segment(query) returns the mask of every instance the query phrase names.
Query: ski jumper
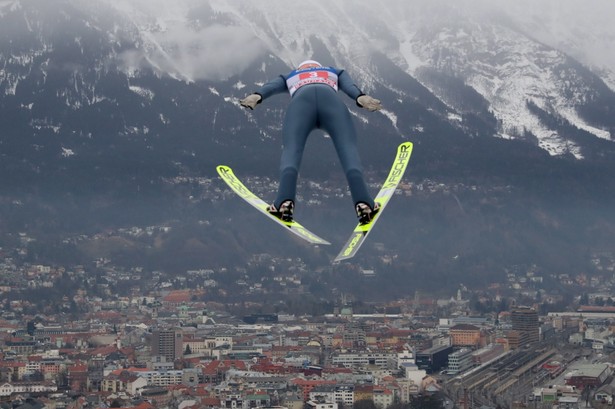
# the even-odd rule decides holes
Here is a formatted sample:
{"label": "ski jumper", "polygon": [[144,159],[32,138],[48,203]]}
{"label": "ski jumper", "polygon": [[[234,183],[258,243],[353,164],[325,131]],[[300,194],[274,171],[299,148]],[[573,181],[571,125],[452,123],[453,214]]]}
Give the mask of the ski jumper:
{"label": "ski jumper", "polygon": [[345,71],[329,67],[318,67],[292,71],[287,75],[282,75],[264,85],[257,92],[264,100],[270,96],[288,91],[292,97],[283,122],[283,146],[280,165],[280,179],[277,197],[274,202],[277,209],[284,200],[295,201],[297,180],[303,153],[309,134],[316,129],[320,129],[328,133],[332,140],[347,180],[353,201],[355,204],[362,202],[374,208],[374,201],[365,183],[357,143],[357,134],[349,110],[337,94],[339,89],[356,101],[359,96],[364,95]]}

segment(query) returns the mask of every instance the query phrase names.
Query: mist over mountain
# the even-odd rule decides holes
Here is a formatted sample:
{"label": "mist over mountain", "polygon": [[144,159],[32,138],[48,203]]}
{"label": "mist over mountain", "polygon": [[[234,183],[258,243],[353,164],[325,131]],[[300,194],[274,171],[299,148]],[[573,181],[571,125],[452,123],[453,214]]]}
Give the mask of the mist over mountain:
{"label": "mist over mountain", "polygon": [[375,114],[359,109],[345,95],[360,136],[366,174],[374,192],[386,175],[393,152],[400,141],[409,139],[416,144],[402,195],[396,197],[355,262],[381,270],[383,291],[402,292],[435,282],[498,280],[508,270],[532,265],[546,273],[599,273],[595,259],[614,254],[615,152],[615,63],[612,52],[615,30],[604,19],[613,8],[610,2],[546,1],[542,3],[490,1],[388,2],[375,10],[372,2],[356,1],[351,5],[317,1],[306,5],[277,1],[249,2],[227,0],[160,2],[154,1],[0,0],[0,247],[24,249],[25,259],[37,262],[86,263],[103,256],[121,265],[173,270],[243,264],[254,254],[265,253],[307,260],[313,268],[327,264],[354,225],[353,207],[331,143],[323,133],[316,131],[309,141],[300,177],[298,215],[302,222],[335,244],[330,248],[313,249],[293,240],[232,195],[215,174],[216,164],[229,164],[248,185],[269,201],[275,196],[281,124],[288,96],[275,96],[251,111],[241,108],[237,100],[307,57],[347,69],[361,89],[383,101],[384,110]]}

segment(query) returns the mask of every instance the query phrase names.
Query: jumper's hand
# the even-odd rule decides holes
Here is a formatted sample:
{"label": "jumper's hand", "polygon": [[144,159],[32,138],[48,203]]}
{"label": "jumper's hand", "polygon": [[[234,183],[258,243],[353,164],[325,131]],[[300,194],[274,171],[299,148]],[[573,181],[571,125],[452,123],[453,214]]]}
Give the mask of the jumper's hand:
{"label": "jumper's hand", "polygon": [[261,95],[255,93],[247,96],[239,101],[241,106],[248,108],[252,110],[256,107],[257,104],[261,102],[262,98]]}
{"label": "jumper's hand", "polygon": [[357,98],[357,103],[362,107],[372,112],[382,109],[382,106],[380,100],[371,97],[367,95],[362,95]]}

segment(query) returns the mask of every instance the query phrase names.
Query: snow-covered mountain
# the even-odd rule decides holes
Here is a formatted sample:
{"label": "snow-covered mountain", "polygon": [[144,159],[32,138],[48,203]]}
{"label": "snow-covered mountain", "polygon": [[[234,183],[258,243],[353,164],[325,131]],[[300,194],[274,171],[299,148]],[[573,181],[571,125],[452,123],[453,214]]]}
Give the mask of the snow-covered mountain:
{"label": "snow-covered mountain", "polygon": [[[272,53],[290,66],[305,58],[320,53],[319,47],[324,47],[333,64],[346,67],[353,72],[367,90],[388,85],[389,80],[370,67],[373,53],[383,53],[408,74],[416,77],[419,70],[430,68],[461,79],[487,100],[493,113],[501,122],[497,134],[503,137],[514,137],[526,131],[535,135],[540,146],[555,155],[570,153],[583,158],[581,147],[545,124],[525,106],[528,101],[599,138],[612,140],[612,123],[595,121],[581,115],[576,109],[589,101],[606,98],[612,103],[615,67],[614,47],[615,31],[608,20],[613,6],[606,1],[592,3],[592,8],[579,1],[514,2],[492,1],[385,2],[376,8],[370,1],[355,1],[351,6],[341,3],[313,2],[309,5],[279,1],[253,2],[218,0],[199,7],[197,2],[185,1],[176,6],[163,6],[163,13],[155,2],[110,2],[128,15],[140,16],[132,20],[142,33],[152,39],[154,58],[166,58],[160,65],[169,67],[168,61],[180,61],[171,71],[183,78],[241,73],[264,52]],[[612,89],[596,89],[596,83],[602,80]],[[217,55],[213,66],[202,62],[211,61],[211,55]],[[436,93],[435,84],[423,83]],[[171,50],[169,54],[160,54],[163,49]],[[394,90],[403,96],[405,90]],[[194,10],[203,13],[204,20]]]}
{"label": "snow-covered mountain", "polygon": [[[489,103],[489,109],[499,122],[494,135],[514,139],[531,132],[538,145],[553,155],[571,153],[578,158],[584,157],[581,145],[547,124],[528,108],[528,102],[555,117],[560,118],[598,138],[613,140],[613,120],[585,113],[596,104],[613,106],[615,59],[612,51],[615,32],[606,15],[612,7],[608,1],[593,1],[591,10],[579,1],[546,1],[537,6],[531,2],[475,1],[390,1],[375,7],[372,2],[360,0],[349,4],[313,0],[309,5],[279,1],[255,2],[228,0],[195,1],[101,0],[86,2],[71,0],[5,0],[0,3],[3,40],[0,83],[5,95],[14,95],[20,81],[39,72],[44,75],[46,64],[61,63],[47,58],[60,44],[77,46],[85,64],[96,64],[98,73],[114,65],[132,79],[145,69],[185,82],[226,80],[237,76],[236,89],[256,87],[241,78],[248,72],[267,71],[259,82],[275,74],[263,64],[264,56],[280,60],[289,67],[308,57],[318,56],[326,63],[346,67],[366,91],[373,92],[379,88],[389,89],[402,101],[419,97],[395,85],[395,80],[375,63],[374,56],[383,55],[402,72],[418,80],[450,108],[451,119],[463,113],[463,106],[447,97],[446,89],[425,72],[437,72],[459,80],[473,89]],[[94,105],[107,97],[91,93],[66,104]],[[399,113],[385,100],[385,114],[395,126]],[[153,91],[131,84],[129,88],[147,101]],[[87,82],[76,68],[74,88]],[[59,91],[72,95],[74,90]]]}

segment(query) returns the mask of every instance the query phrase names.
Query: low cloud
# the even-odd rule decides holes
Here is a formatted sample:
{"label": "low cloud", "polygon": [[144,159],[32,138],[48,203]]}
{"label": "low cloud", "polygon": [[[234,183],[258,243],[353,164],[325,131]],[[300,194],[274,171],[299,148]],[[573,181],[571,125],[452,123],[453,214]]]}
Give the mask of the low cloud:
{"label": "low cloud", "polygon": [[[491,18],[495,15],[507,15],[531,36],[551,46],[564,50],[585,63],[615,68],[615,31],[610,21],[615,12],[615,3],[611,0],[594,0],[590,4],[583,0],[434,0],[390,0],[380,5],[379,12],[374,14],[372,0],[356,0],[352,8],[330,8],[330,2],[323,0],[313,0],[318,6],[306,12],[300,3],[269,0],[250,4],[256,13],[246,12],[246,6],[241,0],[218,0],[205,3],[201,0],[97,0],[109,2],[117,9],[130,16],[147,37],[144,48],[124,55],[126,63],[134,66],[146,61],[169,73],[191,79],[222,79],[242,72],[270,47],[286,47],[285,55],[303,54],[302,44],[280,37],[289,32],[303,39],[328,31],[317,23],[311,24],[305,22],[329,21],[319,14],[331,9],[331,15],[348,24],[356,24],[359,33],[373,27],[384,27],[383,23],[394,28],[429,25],[435,10],[437,16],[450,13],[455,19],[459,12],[478,18]],[[209,7],[212,17],[217,12],[228,13],[235,21],[229,25],[211,25],[197,30],[188,24],[188,16],[194,16],[194,11]],[[301,14],[303,19],[289,26],[288,15]],[[373,44],[381,49],[386,48],[375,39]],[[352,42],[344,45],[352,48]]]}
{"label": "low cloud", "polygon": [[156,69],[186,80],[221,80],[243,72],[264,50],[262,43],[247,30],[239,27],[228,27],[217,25],[195,31],[186,27],[174,27],[162,32],[149,33],[143,48],[125,52],[122,57],[128,69],[137,69],[153,65]]}
{"label": "low cloud", "polygon": [[127,69],[137,69],[152,65],[161,71],[180,78],[191,80],[207,79],[212,80],[224,79],[242,72],[259,56],[263,54],[265,47],[249,28],[233,25],[211,24],[204,27],[190,21],[195,13],[203,12],[203,2],[195,0],[98,0],[106,3],[119,12],[135,25],[141,38],[139,48],[125,52],[122,56]]}
{"label": "low cloud", "polygon": [[164,67],[170,72],[177,71],[184,74],[194,80],[199,79],[224,79],[244,71],[263,52],[264,48],[261,42],[248,30],[244,28],[215,25],[197,31],[184,27],[175,27],[153,35],[156,42],[160,47],[152,52],[151,58],[153,62]]}

